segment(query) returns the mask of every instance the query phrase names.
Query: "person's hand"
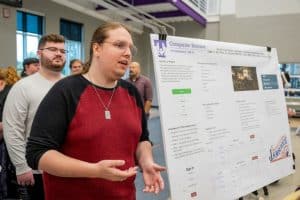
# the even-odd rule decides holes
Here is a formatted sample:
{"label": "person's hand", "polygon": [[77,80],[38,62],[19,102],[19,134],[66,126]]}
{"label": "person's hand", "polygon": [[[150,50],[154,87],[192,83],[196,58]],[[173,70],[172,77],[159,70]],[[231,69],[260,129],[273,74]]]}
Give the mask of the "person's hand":
{"label": "person's hand", "polygon": [[153,193],[157,194],[162,190],[164,189],[164,182],[161,176],[160,172],[166,170],[166,168],[155,163],[150,163],[148,164],[143,166],[142,172],[145,185],[143,192],[147,192],[149,193],[153,192]]}
{"label": "person's hand", "polygon": [[35,182],[34,179],[32,171],[29,171],[22,174],[18,175],[17,176],[17,181],[19,185],[24,186],[34,185]]}
{"label": "person's hand", "polygon": [[124,160],[103,160],[96,163],[97,170],[99,174],[99,176],[97,177],[112,181],[123,181],[132,176],[136,175],[138,167],[130,167],[129,169],[125,170],[121,170],[116,167],[124,166],[125,162]]}

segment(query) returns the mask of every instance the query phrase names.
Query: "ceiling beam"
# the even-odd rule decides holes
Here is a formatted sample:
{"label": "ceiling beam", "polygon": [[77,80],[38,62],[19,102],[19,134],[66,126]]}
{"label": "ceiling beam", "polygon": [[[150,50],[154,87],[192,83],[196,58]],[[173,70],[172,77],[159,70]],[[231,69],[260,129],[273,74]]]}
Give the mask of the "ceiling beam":
{"label": "ceiling beam", "polygon": [[170,4],[171,3],[175,6],[180,10],[185,13],[191,17],[197,22],[205,27],[207,22],[207,20],[205,18],[190,7],[185,4],[182,0],[169,0]]}

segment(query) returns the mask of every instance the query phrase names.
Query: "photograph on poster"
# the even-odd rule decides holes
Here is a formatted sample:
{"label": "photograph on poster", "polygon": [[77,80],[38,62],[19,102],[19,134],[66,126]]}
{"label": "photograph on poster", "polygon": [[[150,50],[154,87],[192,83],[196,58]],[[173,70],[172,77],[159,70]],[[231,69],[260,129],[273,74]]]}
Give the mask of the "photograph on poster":
{"label": "photograph on poster", "polygon": [[232,72],[232,76],[233,82],[234,91],[242,91],[257,90],[259,89],[258,84],[257,74],[256,71],[256,67],[240,66],[232,66],[231,68]]}

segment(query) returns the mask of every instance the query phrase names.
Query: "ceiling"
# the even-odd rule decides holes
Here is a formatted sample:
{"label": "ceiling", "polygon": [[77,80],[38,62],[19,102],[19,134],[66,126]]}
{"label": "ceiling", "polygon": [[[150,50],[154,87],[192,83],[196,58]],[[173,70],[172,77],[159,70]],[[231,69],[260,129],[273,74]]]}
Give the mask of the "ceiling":
{"label": "ceiling", "polygon": [[195,21],[204,26],[206,25],[205,10],[202,12],[199,6],[203,1],[206,7],[206,0],[84,0],[86,1],[78,0],[51,0],[55,2],[100,19],[106,21],[119,21],[130,26],[133,31],[137,33],[142,33],[145,28],[149,28],[155,33],[165,33],[175,35],[175,28],[168,23],[191,21]]}

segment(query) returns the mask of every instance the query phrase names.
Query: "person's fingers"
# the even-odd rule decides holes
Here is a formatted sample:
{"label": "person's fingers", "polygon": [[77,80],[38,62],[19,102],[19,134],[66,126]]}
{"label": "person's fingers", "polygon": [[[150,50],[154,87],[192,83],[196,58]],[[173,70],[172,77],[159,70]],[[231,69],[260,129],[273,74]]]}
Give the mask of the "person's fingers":
{"label": "person's fingers", "polygon": [[117,167],[121,166],[125,164],[125,161],[123,160],[106,160],[107,165],[110,167]]}
{"label": "person's fingers", "polygon": [[135,170],[133,171],[137,171],[139,167],[137,166],[129,168],[129,169]]}
{"label": "person's fingers", "polygon": [[122,178],[127,178],[133,176],[137,174],[137,169],[135,166],[134,168],[130,168],[126,170],[122,170],[116,169],[118,172],[118,176]]}
{"label": "person's fingers", "polygon": [[149,185],[145,185],[145,188],[144,186],[143,192],[149,192],[150,188],[150,186]]}
{"label": "person's fingers", "polygon": [[145,189],[144,187],[143,192],[148,192],[148,193],[152,192],[156,194],[157,194],[162,190],[164,189],[164,182],[162,178],[160,177],[159,177],[156,182],[152,185],[145,185]]}
{"label": "person's fingers", "polygon": [[20,180],[19,183],[19,185],[24,186],[28,185],[27,184],[25,180]]}
{"label": "person's fingers", "polygon": [[151,185],[151,190],[150,188],[151,191],[149,192],[155,192],[155,186],[153,185]]}
{"label": "person's fingers", "polygon": [[128,169],[128,173],[132,173],[136,174],[138,169],[138,167],[134,166],[136,167],[131,167]]}
{"label": "person's fingers", "polygon": [[115,168],[111,168],[110,171],[111,169],[111,174],[112,174],[114,178],[111,178],[115,181],[124,181],[128,178],[137,174],[137,167],[131,167],[126,170],[122,170]]}
{"label": "person's fingers", "polygon": [[32,185],[32,180],[21,180],[17,182],[19,183],[18,184],[22,186],[25,186]]}
{"label": "person's fingers", "polygon": [[130,177],[131,177],[137,174],[137,171],[138,167],[137,166],[131,167],[127,169],[123,170],[124,169],[119,169],[119,167],[124,165],[126,161],[122,160],[103,160],[99,162],[99,166],[102,171],[103,177],[101,177],[112,181],[123,181]]}
{"label": "person's fingers", "polygon": [[154,164],[153,166],[156,171],[165,171],[166,169],[166,167],[161,166],[157,164]]}
{"label": "person's fingers", "polygon": [[153,185],[146,185],[144,189],[143,188],[143,192],[149,192],[147,193],[154,192],[155,192],[155,186]]}
{"label": "person's fingers", "polygon": [[161,176],[160,176],[158,180],[158,182],[160,190],[163,190],[164,188],[164,181]]}
{"label": "person's fingers", "polygon": [[32,182],[30,181],[26,181],[25,183],[25,187],[26,186],[32,185]]}
{"label": "person's fingers", "polygon": [[30,182],[30,184],[32,187],[35,183],[35,181],[33,177]]}
{"label": "person's fingers", "polygon": [[153,185],[149,185],[146,192],[149,192],[150,193],[155,191],[155,186]]}
{"label": "person's fingers", "polygon": [[160,190],[159,184],[156,182],[154,185],[154,190],[155,188],[154,193],[157,194],[158,194]]}

